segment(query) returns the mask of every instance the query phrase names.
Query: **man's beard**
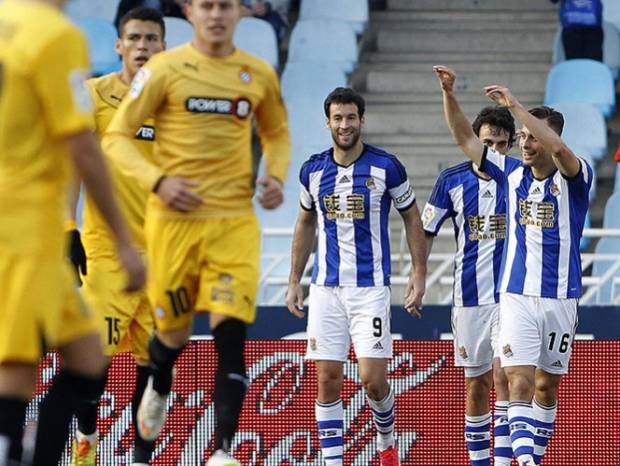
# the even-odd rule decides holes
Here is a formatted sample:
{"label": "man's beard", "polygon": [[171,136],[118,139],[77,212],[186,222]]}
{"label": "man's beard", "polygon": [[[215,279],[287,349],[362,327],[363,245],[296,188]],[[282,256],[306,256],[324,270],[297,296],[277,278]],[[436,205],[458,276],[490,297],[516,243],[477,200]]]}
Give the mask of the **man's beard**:
{"label": "man's beard", "polygon": [[335,144],[339,149],[344,150],[348,150],[352,148],[356,145],[359,140],[361,132],[357,131],[351,134],[351,142],[345,145],[339,143],[338,138],[338,133],[336,132],[332,132],[332,138]]}

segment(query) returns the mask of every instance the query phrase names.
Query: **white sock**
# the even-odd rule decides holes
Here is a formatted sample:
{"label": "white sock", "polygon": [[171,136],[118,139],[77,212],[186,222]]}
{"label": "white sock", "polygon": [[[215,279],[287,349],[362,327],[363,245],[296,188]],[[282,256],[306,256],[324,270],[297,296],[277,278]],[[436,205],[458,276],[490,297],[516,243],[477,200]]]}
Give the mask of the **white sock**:
{"label": "white sock", "polygon": [[391,386],[389,392],[383,400],[377,401],[370,399],[367,395],[367,401],[371,409],[375,426],[377,431],[377,442],[379,451],[383,451],[394,446],[394,429],[395,419],[394,406],[395,404],[394,393]]}

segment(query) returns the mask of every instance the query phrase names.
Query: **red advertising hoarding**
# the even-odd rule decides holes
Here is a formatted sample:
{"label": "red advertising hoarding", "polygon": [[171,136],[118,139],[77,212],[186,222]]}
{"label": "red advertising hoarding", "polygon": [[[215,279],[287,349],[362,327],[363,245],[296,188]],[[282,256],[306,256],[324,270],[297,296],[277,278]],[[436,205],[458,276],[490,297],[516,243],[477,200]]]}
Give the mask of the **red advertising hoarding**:
{"label": "red advertising hoarding", "polygon": [[[234,447],[235,455],[244,466],[321,466],[314,424],[315,376],[313,364],[303,359],[305,343],[301,341],[248,341],[246,356],[249,377],[251,382]],[[454,367],[451,341],[396,341],[394,358],[389,367],[389,376],[396,393],[397,432],[402,465],[455,466],[468,464],[463,435],[464,395],[462,370]],[[569,375],[562,382],[557,429],[542,465],[575,466],[579,465],[616,466],[620,463],[620,445],[618,397],[620,385],[620,341],[581,341],[576,343]],[[212,449],[214,429],[213,384],[217,361],[212,341],[192,341],[179,360],[173,392],[170,398],[167,422],[159,439],[153,464],[164,466],[197,466],[205,463]],[[130,398],[135,375],[134,364],[130,356],[120,356],[115,360],[100,412],[99,465],[129,465],[131,459]],[[375,437],[370,414],[354,362],[345,365],[345,384],[343,396],[345,407],[345,465],[350,466],[375,466],[379,464],[375,449]],[[57,366],[56,356],[50,356],[44,362],[37,404]]]}

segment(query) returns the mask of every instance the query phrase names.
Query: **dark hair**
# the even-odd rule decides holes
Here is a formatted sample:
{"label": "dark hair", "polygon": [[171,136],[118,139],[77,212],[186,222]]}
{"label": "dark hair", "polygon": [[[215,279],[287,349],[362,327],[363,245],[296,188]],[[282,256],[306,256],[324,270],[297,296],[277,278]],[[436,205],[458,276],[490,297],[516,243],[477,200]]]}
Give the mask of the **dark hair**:
{"label": "dark hair", "polygon": [[563,115],[559,112],[550,107],[546,106],[538,106],[540,107],[535,107],[529,110],[529,113],[539,119],[546,120],[548,126],[554,130],[558,135],[562,134],[564,123],[564,119]]}
{"label": "dark hair", "polygon": [[118,24],[118,37],[121,37],[124,26],[131,20],[151,21],[160,25],[162,36],[162,41],[165,37],[165,25],[163,17],[160,11],[152,8],[138,7],[130,10],[122,16]]}
{"label": "dark hair", "polygon": [[479,136],[482,125],[487,124],[493,127],[505,130],[509,136],[509,145],[512,145],[514,141],[516,131],[514,118],[511,113],[507,108],[496,106],[487,106],[480,111],[472,124],[472,127],[476,135]]}
{"label": "dark hair", "polygon": [[362,96],[351,88],[338,87],[331,92],[324,101],[324,111],[327,118],[330,118],[330,108],[331,104],[348,104],[352,103],[356,105],[358,110],[358,115],[361,119],[364,115],[365,109],[365,102]]}

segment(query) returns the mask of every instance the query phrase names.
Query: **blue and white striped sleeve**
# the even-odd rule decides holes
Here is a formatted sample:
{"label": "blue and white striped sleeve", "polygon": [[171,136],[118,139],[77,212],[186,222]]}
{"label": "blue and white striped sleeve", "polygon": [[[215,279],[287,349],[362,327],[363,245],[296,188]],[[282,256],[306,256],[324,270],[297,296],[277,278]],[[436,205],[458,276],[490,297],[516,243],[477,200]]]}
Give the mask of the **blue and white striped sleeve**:
{"label": "blue and white striped sleeve", "polygon": [[452,200],[449,193],[449,188],[442,173],[437,180],[430,197],[426,204],[422,213],[422,219],[423,227],[426,233],[433,236],[437,235],[444,221],[453,214]]}
{"label": "blue and white striped sleeve", "polygon": [[593,170],[586,160],[580,157],[577,157],[581,166],[579,172],[573,178],[564,177],[567,181],[570,190],[574,193],[580,195],[585,198],[588,198],[593,181]]}
{"label": "blue and white striped sleeve", "polygon": [[310,174],[309,165],[306,163],[301,167],[299,176],[300,184],[300,205],[304,210],[311,211],[315,210],[314,202],[312,196],[310,192]]}
{"label": "blue and white striped sleeve", "polygon": [[416,199],[415,192],[408,179],[405,168],[396,158],[392,158],[392,162],[388,167],[386,173],[386,181],[387,189],[394,203],[395,208],[400,211],[404,211],[410,208],[415,203]]}
{"label": "blue and white striped sleeve", "polygon": [[515,159],[501,154],[485,146],[483,152],[480,168],[498,183],[504,183],[509,174],[517,168],[522,165],[521,162]]}

